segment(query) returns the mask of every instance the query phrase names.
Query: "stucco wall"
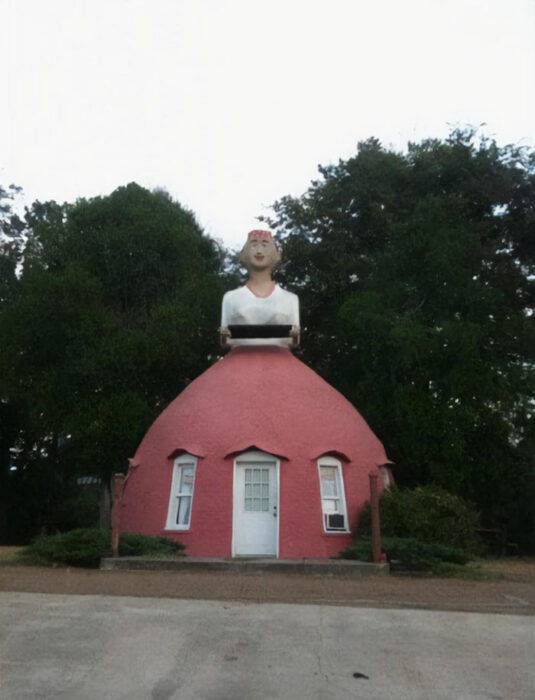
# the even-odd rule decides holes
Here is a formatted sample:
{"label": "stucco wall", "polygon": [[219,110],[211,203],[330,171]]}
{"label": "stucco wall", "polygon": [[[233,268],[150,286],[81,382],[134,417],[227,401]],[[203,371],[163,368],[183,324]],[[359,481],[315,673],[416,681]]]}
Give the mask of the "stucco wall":
{"label": "stucco wall", "polygon": [[[190,530],[165,530],[174,460],[170,459],[142,470],[131,470],[123,495],[121,514],[121,530],[170,537],[186,545],[188,555],[197,556],[230,557],[232,552],[233,505],[233,483],[234,461],[232,457],[220,460],[207,458],[198,459]],[[279,557],[284,558],[321,558],[333,556],[352,542],[353,534],[324,532],[318,471],[316,460],[297,459],[280,462],[279,525]],[[349,525],[354,533],[360,511],[369,496],[368,469],[342,461],[342,467]]]}
{"label": "stucco wall", "polygon": [[[133,459],[124,491],[121,512],[121,530],[171,537],[185,543],[189,555],[227,557],[232,554],[234,456],[253,448],[280,457],[279,556],[283,558],[317,558],[333,556],[352,541],[351,534],[324,533],[317,459],[327,452],[341,458],[349,523],[353,529],[363,505],[369,497],[369,472],[388,462],[383,447],[359,413],[345,398],[286,350],[279,348],[239,348],[200,376],[165,410],[148,431]],[[198,457],[190,530],[185,531],[165,531],[174,460],[181,451]]]}

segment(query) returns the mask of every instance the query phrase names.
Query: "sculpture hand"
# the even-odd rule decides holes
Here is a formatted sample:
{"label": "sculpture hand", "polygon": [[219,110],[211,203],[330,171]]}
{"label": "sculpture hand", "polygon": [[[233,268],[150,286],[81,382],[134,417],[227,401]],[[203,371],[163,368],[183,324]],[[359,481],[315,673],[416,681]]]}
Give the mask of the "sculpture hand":
{"label": "sculpture hand", "polygon": [[293,325],[290,331],[290,336],[292,339],[292,345],[293,347],[297,347],[299,345],[300,341],[300,328],[297,326]]}

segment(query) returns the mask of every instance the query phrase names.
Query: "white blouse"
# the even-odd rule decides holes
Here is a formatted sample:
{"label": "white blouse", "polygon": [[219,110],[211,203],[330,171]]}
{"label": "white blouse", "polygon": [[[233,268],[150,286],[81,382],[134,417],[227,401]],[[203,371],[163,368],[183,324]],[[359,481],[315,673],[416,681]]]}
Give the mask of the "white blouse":
{"label": "white blouse", "polygon": [[[244,324],[257,325],[290,325],[299,327],[299,301],[297,295],[282,289],[277,283],[268,297],[257,297],[246,285],[228,292],[223,296],[221,323],[222,328],[232,325]],[[237,339],[228,341],[230,346],[247,345],[275,345],[289,348],[292,344],[292,338],[259,338],[257,339]]]}

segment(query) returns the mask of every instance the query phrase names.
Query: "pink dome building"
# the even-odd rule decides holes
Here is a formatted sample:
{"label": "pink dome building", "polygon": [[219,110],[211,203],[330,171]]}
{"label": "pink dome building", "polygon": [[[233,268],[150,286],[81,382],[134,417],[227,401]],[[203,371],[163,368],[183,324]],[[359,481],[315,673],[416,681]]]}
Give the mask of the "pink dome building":
{"label": "pink dome building", "polygon": [[237,347],[190,384],[158,417],[146,434],[131,462],[121,501],[120,530],[170,537],[184,543],[188,555],[209,557],[272,556],[283,558],[330,558],[352,542],[361,509],[370,496],[369,473],[378,473],[381,490],[389,473],[385,449],[355,408],[337,391],[283,347],[266,345]]}

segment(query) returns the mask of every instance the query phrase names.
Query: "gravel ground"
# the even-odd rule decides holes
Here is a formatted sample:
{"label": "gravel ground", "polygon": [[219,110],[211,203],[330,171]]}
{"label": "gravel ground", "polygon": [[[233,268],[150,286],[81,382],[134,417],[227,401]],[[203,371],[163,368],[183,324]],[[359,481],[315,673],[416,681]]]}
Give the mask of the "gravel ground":
{"label": "gravel ground", "polygon": [[106,571],[70,568],[54,568],[2,565],[0,569],[0,591],[14,591],[42,593],[152,597],[254,602],[344,605],[357,607],[410,608],[535,615],[535,563],[529,560],[526,564],[519,563],[507,580],[468,581],[455,579],[419,578],[404,576],[371,577],[355,579],[345,576],[270,572],[156,571]]}
{"label": "gravel ground", "polygon": [[433,577],[389,576],[362,578],[335,575],[284,573],[277,571],[250,572],[179,571],[128,571],[120,570],[104,571],[88,569],[38,567],[13,565],[12,560],[19,548],[0,547],[0,591],[13,591],[43,593],[153,597],[283,603],[346,605],[358,607],[401,608],[507,613],[535,615],[535,557],[482,561],[481,570],[488,579],[480,581]]}

